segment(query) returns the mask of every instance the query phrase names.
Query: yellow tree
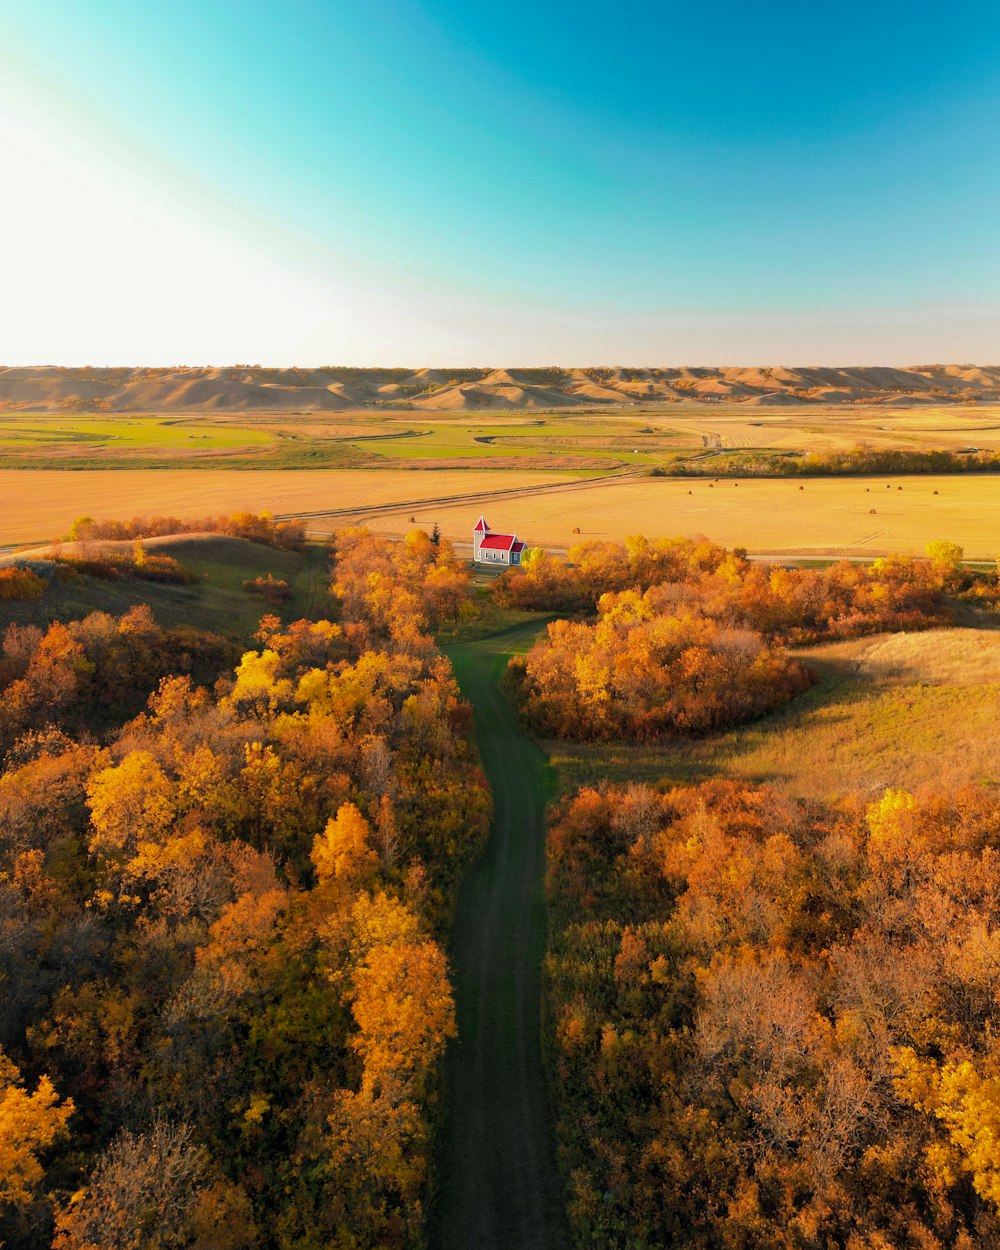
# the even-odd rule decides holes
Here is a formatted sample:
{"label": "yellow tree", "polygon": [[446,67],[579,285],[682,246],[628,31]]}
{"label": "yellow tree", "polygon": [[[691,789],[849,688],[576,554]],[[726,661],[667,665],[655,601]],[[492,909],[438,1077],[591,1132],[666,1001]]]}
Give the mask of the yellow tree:
{"label": "yellow tree", "polygon": [[335,878],[353,882],[369,875],[378,864],[377,856],[371,846],[371,828],[357,807],[351,802],[339,807],[336,818],[329,820],[323,833],[315,838],[311,854],[318,881],[322,884]]}
{"label": "yellow tree", "polygon": [[350,986],[353,1013],[358,1029],[351,1042],[364,1064],[360,1091],[339,1090],[328,1122],[330,1158],[337,1182],[331,1193],[338,1224],[352,1229],[351,1245],[402,1244],[398,1226],[417,1227],[421,1223],[420,1192],[427,1168],[427,1132],[419,1104],[429,1073],[449,1037],[455,1035],[454,1010],[443,952],[437,943],[422,934],[416,916],[401,902],[382,893],[358,896],[352,911],[351,961],[354,965]]}
{"label": "yellow tree", "polygon": [[909,1046],[894,1051],[896,1091],[905,1102],[931,1115],[942,1124],[947,1134],[947,1143],[938,1143],[928,1151],[928,1164],[940,1181],[949,1186],[956,1182],[958,1170],[970,1173],[975,1191],[1000,1208],[1000,1078],[981,1076],[969,1061],[947,1062],[940,1066],[932,1060],[921,1060]]}
{"label": "yellow tree", "polygon": [[91,852],[107,858],[114,858],[133,849],[138,840],[158,841],[165,835],[175,816],[174,787],[153,756],[144,751],[132,751],[118,765],[104,769],[94,775],[87,785],[87,802],[91,812],[92,835],[90,845]]}
{"label": "yellow tree", "polygon": [[373,897],[362,893],[353,907],[354,938],[352,951],[355,963],[352,981],[353,1013],[359,1029],[351,1043],[364,1060],[362,1093],[391,1092],[393,1097],[419,1090],[449,1037],[455,1036],[454,1005],[449,984],[445,956],[437,942],[422,935],[416,918],[404,904],[382,893]]}
{"label": "yellow tree", "polygon": [[884,851],[896,848],[903,849],[912,837],[912,823],[917,804],[913,796],[905,790],[888,788],[880,799],[868,806],[866,817],[872,846]]}
{"label": "yellow tree", "polygon": [[290,703],[293,690],[291,682],[281,675],[282,659],[276,651],[266,649],[261,652],[251,651],[245,652],[235,671],[235,684],[228,697],[229,704],[242,714],[252,714],[266,717],[275,713],[284,705]]}
{"label": "yellow tree", "polygon": [[76,1108],[70,1098],[60,1102],[50,1079],[44,1075],[40,1077],[36,1091],[30,1094],[24,1087],[17,1068],[0,1050],[0,1206],[25,1206],[31,1201],[33,1191],[44,1175],[38,1155],[66,1133],[67,1122]]}
{"label": "yellow tree", "polygon": [[958,544],[943,539],[926,544],[926,555],[940,585],[945,588],[952,585],[959,579],[965,550]]}

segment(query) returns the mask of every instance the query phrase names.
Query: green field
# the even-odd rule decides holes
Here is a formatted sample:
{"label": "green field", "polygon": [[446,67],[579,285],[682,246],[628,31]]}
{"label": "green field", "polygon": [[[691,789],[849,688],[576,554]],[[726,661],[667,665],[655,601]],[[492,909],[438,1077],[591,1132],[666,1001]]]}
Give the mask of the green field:
{"label": "green field", "polygon": [[156,468],[238,467],[277,468],[363,467],[474,467],[487,463],[498,468],[604,469],[669,464],[680,456],[701,454],[706,442],[699,433],[671,426],[660,414],[572,413],[511,414],[508,420],[494,413],[467,412],[453,418],[434,414],[361,412],[321,414],[239,414],[172,417],[141,415],[7,413],[0,416],[0,468],[59,467],[69,469],[105,467]]}
{"label": "green field", "polygon": [[357,450],[392,459],[502,459],[508,457],[572,455],[605,459],[611,456],[629,464],[651,464],[674,458],[671,454],[689,440],[665,427],[654,429],[645,419],[610,421],[592,417],[547,415],[543,417],[521,417],[502,423],[486,420],[471,425],[467,414],[459,421],[437,421],[432,425],[422,426],[417,422],[385,438],[368,439],[352,444]]}
{"label": "green field", "polygon": [[681,460],[709,458],[712,473],[743,472],[746,463],[811,453],[845,452],[857,447],[921,451],[975,447],[1000,450],[1000,421],[996,407],[892,409],[875,405],[849,405],[825,409],[792,406],[757,408],[735,403],[636,403],[624,407],[522,408],[462,411],[373,407],[315,412],[214,412],[177,415],[9,411],[0,415],[0,467],[265,468],[465,468],[593,470],[668,467]]}
{"label": "green field", "polygon": [[101,415],[52,416],[37,413],[19,417],[7,414],[0,421],[0,450],[49,451],[61,456],[78,448],[84,454],[97,451],[134,453],[146,449],[184,453],[268,446],[275,441],[274,436],[266,432],[231,424],[214,424],[204,418],[191,420],[137,416],[115,418]]}

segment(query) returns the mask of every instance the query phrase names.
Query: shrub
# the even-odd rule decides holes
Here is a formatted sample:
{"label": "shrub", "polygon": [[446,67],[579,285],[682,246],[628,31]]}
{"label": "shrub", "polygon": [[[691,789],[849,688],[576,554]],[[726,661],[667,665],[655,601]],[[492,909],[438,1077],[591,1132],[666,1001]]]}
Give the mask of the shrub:
{"label": "shrub", "polygon": [[30,569],[15,566],[0,569],[0,600],[30,600],[40,598],[46,590],[46,582]]}
{"label": "shrub", "polygon": [[144,553],[138,561],[133,554],[124,555],[110,554],[84,558],[64,555],[59,561],[78,573],[107,581],[147,581],[162,584],[189,585],[198,580],[193,573],[173,557]]}
{"label": "shrub", "polygon": [[291,599],[293,592],[287,580],[277,579],[269,572],[266,576],[262,576],[244,581],[242,585],[243,590],[249,594],[259,596],[268,604],[276,606],[286,603]]}

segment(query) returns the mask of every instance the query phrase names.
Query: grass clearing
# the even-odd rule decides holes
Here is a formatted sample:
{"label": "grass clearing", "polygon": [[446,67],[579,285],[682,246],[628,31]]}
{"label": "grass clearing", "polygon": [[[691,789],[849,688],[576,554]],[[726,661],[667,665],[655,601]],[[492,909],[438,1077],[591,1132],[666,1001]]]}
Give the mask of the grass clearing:
{"label": "grass clearing", "polygon": [[483,585],[473,586],[473,601],[476,611],[475,615],[452,625],[446,625],[438,630],[436,640],[441,647],[461,643],[479,641],[500,633],[505,633],[517,627],[534,625],[539,630],[554,616],[526,610],[499,607]]}
{"label": "grass clearing", "polygon": [[601,780],[694,783],[718,776],[777,784],[793,794],[833,801],[850,789],[876,795],[889,786],[912,788],[940,783],[1000,785],[1000,761],[996,748],[996,726],[1000,705],[1000,632],[986,629],[948,629],[823,645],[795,652],[815,670],[820,681],[813,688],[770,717],[715,737],[650,745],[545,743],[564,793]]}

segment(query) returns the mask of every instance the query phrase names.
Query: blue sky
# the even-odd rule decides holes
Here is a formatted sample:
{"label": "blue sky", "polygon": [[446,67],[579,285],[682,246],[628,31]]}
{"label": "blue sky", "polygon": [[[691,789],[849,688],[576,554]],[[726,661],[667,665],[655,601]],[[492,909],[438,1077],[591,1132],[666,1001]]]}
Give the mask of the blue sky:
{"label": "blue sky", "polygon": [[0,305],[0,358],[9,363],[612,363],[916,363],[934,359],[1000,361],[1000,6],[962,2],[925,14],[911,4],[575,3],[360,0],[177,0],[157,6],[119,0],[0,0],[0,133],[11,192],[0,195],[0,229],[23,243]]}

